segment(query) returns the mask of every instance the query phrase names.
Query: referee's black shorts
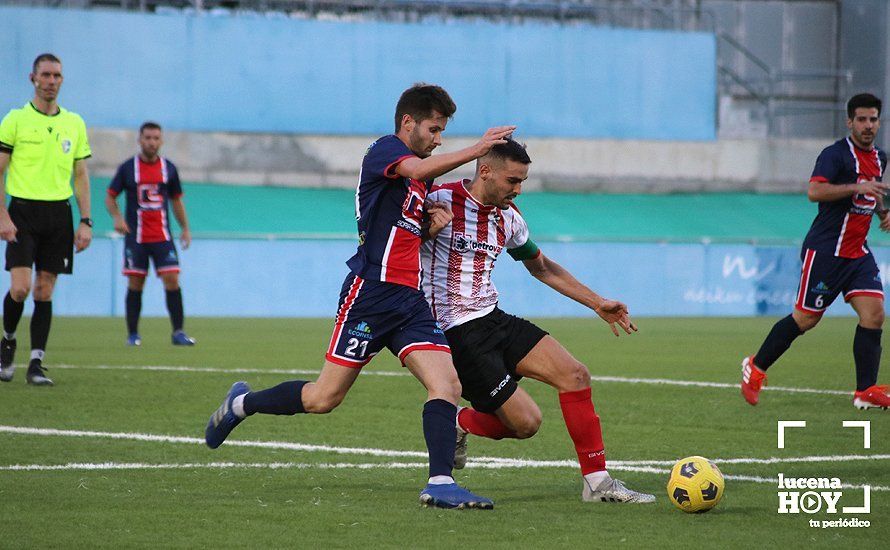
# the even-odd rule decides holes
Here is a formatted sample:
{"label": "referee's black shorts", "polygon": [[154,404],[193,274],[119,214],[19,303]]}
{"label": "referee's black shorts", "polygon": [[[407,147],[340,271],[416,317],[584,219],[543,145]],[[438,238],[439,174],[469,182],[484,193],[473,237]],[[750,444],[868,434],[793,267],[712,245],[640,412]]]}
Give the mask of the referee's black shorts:
{"label": "referee's black shorts", "polygon": [[516,373],[517,365],[548,333],[527,320],[506,313],[496,307],[491,313],[446,330],[445,335],[451,348],[453,362],[461,383],[463,397],[472,404],[473,408],[481,412],[492,413],[502,406],[517,389],[517,381],[523,377]]}
{"label": "referee's black shorts", "polygon": [[67,200],[59,201],[44,201],[24,199],[12,197],[8,209],[10,217],[17,229],[15,241],[7,243],[6,254],[6,271],[19,267],[34,267],[38,270],[58,274],[71,274],[73,267],[73,255],[74,233],[71,205]]}

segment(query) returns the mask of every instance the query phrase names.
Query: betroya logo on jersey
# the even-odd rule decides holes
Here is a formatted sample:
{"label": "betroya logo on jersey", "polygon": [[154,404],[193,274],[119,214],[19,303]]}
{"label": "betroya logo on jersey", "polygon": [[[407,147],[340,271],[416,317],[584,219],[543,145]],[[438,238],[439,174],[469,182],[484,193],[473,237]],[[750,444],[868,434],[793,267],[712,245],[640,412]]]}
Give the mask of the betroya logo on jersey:
{"label": "betroya logo on jersey", "polygon": [[479,241],[463,233],[454,233],[452,240],[452,249],[460,253],[470,252],[474,252],[482,250],[499,254],[502,250],[501,246]]}

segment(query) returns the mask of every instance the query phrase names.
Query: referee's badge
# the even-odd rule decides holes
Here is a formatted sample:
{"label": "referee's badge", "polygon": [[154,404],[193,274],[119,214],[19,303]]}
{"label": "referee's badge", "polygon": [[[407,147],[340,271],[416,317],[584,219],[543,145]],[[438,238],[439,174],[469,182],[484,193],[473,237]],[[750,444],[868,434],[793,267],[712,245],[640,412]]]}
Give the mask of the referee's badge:
{"label": "referee's badge", "polygon": [[71,140],[67,139],[63,139],[61,143],[63,153],[68,154],[71,149]]}

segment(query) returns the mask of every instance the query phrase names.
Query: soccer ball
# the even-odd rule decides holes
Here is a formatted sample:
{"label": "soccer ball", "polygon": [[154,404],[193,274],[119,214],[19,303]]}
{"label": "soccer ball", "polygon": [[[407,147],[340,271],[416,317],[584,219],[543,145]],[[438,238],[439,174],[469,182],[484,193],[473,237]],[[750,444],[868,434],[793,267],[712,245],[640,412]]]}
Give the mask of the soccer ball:
{"label": "soccer ball", "polygon": [[723,495],[725,482],[722,473],[715,464],[706,458],[699,456],[692,456],[680,460],[673,466],[667,486],[667,493],[670,500],[677,508],[688,513],[701,513],[706,512],[718,504]]}

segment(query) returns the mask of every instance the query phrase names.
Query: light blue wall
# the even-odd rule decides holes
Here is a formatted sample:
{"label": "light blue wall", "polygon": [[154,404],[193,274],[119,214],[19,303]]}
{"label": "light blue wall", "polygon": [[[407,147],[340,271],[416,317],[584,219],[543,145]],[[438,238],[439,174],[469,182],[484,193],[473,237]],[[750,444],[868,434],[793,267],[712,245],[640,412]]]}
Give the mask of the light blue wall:
{"label": "light blue wall", "polygon": [[[626,302],[635,316],[743,316],[787,314],[792,307],[800,271],[798,247],[763,247],[740,245],[590,243],[541,243],[542,250],[599,293]],[[325,241],[197,240],[190,250],[181,252],[185,306],[188,315],[215,316],[296,316],[333,318],[340,288],[347,271],[344,261],[356,250],[354,241]],[[60,278],[54,298],[54,311],[62,315],[123,315],[125,279],[120,274],[122,259],[122,240],[99,239],[85,252],[75,257],[75,276]],[[584,316],[592,313],[530,277],[521,265],[505,255],[499,261],[493,278],[501,293],[504,310],[527,316]],[[151,276],[144,295],[144,314],[166,316],[161,283]],[[890,268],[890,247],[873,248],[884,278]],[[847,316],[853,311],[839,299],[828,312]]]}
{"label": "light blue wall", "polygon": [[439,83],[449,90],[459,107],[448,133],[477,135],[490,126],[515,122],[524,136],[602,137],[677,140],[711,140],[715,138],[716,39],[710,34],[534,24],[510,25],[471,22],[407,24],[372,22],[356,23],[227,16],[164,15],[2,7],[0,17],[0,111],[21,106],[33,95],[27,77],[34,56],[48,50],[63,59],[65,80],[60,103],[84,116],[89,126],[133,128],[146,119],[158,119],[171,129],[338,134],[380,134],[392,132],[394,105],[401,91],[418,80]]}

